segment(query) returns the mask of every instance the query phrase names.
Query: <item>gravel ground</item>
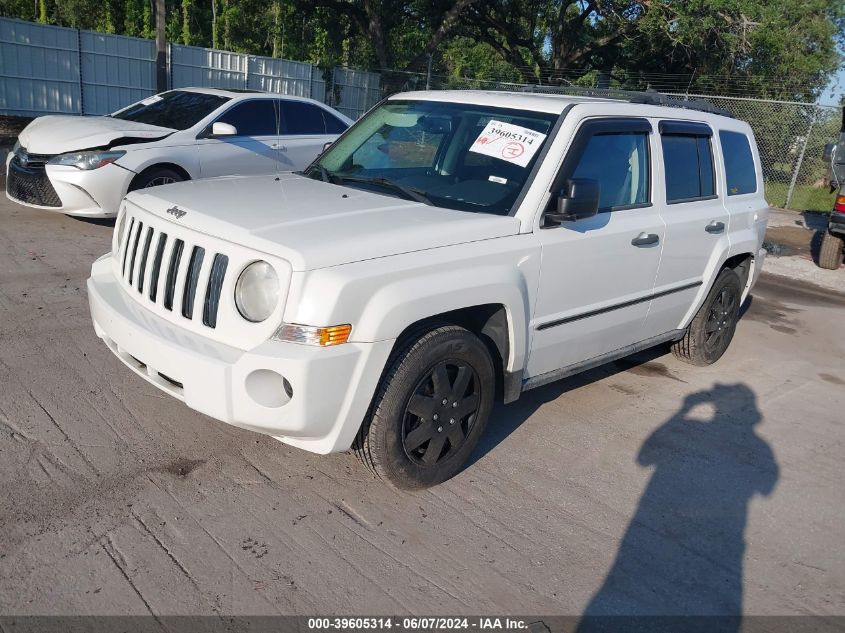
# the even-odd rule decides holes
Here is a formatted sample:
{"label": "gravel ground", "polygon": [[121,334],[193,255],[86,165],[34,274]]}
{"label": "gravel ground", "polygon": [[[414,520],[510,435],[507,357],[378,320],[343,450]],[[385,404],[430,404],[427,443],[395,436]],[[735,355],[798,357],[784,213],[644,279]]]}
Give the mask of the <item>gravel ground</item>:
{"label": "gravel ground", "polygon": [[21,208],[2,199],[0,211],[0,614],[466,614],[488,612],[578,615],[584,612],[800,614],[845,615],[845,494],[842,465],[845,454],[845,346],[840,326],[845,297],[809,289],[773,276],[762,277],[726,356],[715,366],[695,369],[658,349],[531,392],[513,405],[496,409],[488,432],[467,470],[442,486],[415,494],[398,493],[370,478],[351,455],[315,456],[198,415],[129,372],[93,334],[83,285],[93,259],[109,249],[111,226]]}

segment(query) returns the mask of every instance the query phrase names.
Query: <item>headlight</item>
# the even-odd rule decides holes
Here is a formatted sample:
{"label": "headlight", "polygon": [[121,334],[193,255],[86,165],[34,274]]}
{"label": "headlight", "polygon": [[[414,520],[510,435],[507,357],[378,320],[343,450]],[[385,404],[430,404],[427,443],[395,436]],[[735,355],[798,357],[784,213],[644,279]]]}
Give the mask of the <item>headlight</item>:
{"label": "headlight", "polygon": [[247,320],[253,322],[260,322],[266,320],[274,311],[279,301],[280,295],[280,287],[277,274],[271,265],[264,261],[257,261],[248,265],[241,274],[235,286],[235,300],[239,313]]}
{"label": "headlight", "polygon": [[89,152],[77,152],[59,155],[50,160],[47,164],[58,165],[73,166],[81,170],[93,170],[104,166],[117,160],[125,155],[126,151],[91,151]]}

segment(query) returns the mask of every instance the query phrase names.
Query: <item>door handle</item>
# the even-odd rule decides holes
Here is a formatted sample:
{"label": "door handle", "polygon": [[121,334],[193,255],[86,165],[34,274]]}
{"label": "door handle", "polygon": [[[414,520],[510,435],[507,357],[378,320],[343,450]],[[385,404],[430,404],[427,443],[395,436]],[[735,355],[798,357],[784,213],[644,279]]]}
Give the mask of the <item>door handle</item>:
{"label": "door handle", "polygon": [[647,246],[659,243],[659,236],[656,234],[651,234],[643,232],[636,237],[631,241],[631,244],[638,247],[643,246]]}
{"label": "door handle", "polygon": [[715,234],[722,233],[725,228],[725,223],[718,221],[712,221],[704,228],[708,233]]}

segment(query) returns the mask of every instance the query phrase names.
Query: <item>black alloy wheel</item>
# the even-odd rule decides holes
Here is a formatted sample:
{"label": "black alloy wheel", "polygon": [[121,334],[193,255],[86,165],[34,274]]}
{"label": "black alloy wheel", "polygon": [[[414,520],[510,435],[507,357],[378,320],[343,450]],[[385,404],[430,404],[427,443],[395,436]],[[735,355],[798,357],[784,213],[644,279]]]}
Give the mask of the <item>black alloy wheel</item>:
{"label": "black alloy wheel", "polygon": [[465,362],[452,359],[439,362],[419,381],[405,408],[402,439],[403,447],[408,458],[415,463],[430,466],[448,458],[460,449],[473,428],[480,401],[477,391],[479,381],[476,372]]}
{"label": "black alloy wheel", "polygon": [[732,322],[739,298],[733,285],[724,286],[711,304],[708,317],[704,325],[705,338],[704,342],[707,353],[713,355],[725,345],[725,338],[733,329]]}

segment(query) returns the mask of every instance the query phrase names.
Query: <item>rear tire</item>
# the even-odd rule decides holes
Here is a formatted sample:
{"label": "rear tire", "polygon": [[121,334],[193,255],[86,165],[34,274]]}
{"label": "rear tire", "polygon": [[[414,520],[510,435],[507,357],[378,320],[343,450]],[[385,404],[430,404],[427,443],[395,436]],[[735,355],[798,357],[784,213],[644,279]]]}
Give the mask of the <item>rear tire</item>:
{"label": "rear tire", "polygon": [[486,426],[492,406],[495,383],[495,374],[490,353],[480,339],[464,328],[444,324],[418,336],[413,336],[396,350],[389,361],[369,414],[359,432],[354,448],[359,458],[376,476],[397,488],[409,490],[429,487],[443,482],[459,472],[476,446]]}
{"label": "rear tire", "polygon": [[824,269],[835,270],[839,268],[843,260],[843,239],[833,234],[829,231],[825,231],[821,244],[819,254],[819,266]]}
{"label": "rear tire", "polygon": [[175,171],[167,168],[153,168],[143,172],[134,178],[127,191],[133,191],[171,183],[184,181],[185,179],[182,175]]}
{"label": "rear tire", "polygon": [[698,366],[705,366],[716,362],[726,351],[733,337],[738,320],[742,287],[739,277],[733,270],[725,268],[721,271],[703,304],[689,326],[683,338],[672,345],[673,354],[682,361]]}

